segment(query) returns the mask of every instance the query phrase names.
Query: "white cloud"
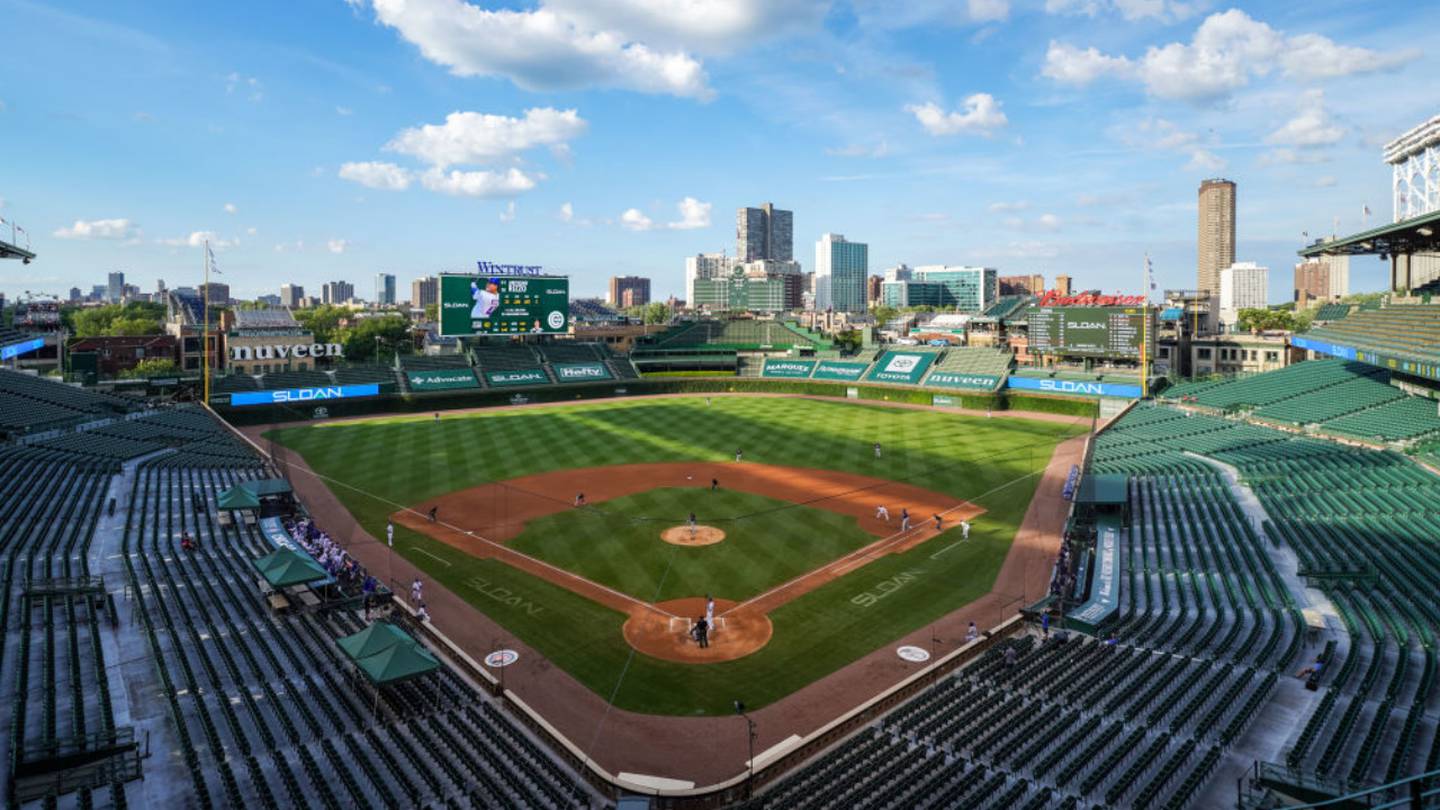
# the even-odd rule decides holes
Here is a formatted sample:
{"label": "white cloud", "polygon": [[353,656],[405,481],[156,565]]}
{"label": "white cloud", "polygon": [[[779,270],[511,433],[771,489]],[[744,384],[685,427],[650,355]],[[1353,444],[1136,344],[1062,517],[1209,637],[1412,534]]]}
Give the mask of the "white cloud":
{"label": "white cloud", "polygon": [[[461,76],[504,76],[524,89],[545,91],[603,86],[705,99],[711,96],[702,62],[680,49],[657,50],[618,31],[592,27],[579,17],[544,6],[531,10],[489,10],[461,0],[373,0],[376,19],[418,47],[423,56]],[[698,4],[673,2],[678,18]],[[640,11],[633,18],[644,19],[645,7],[635,0],[628,5]],[[627,7],[610,4],[604,15]],[[705,21],[702,17],[695,27],[704,31]]]}
{"label": "white cloud", "polygon": [[516,204],[512,199],[499,215],[499,220],[502,224],[506,224],[514,222],[516,215]]}
{"label": "white cloud", "polygon": [[395,164],[386,162],[348,162],[341,166],[338,173],[339,177],[352,181],[371,188],[396,191],[407,189],[413,180],[413,174],[408,170]]}
{"label": "white cloud", "polygon": [[165,238],[156,240],[158,244],[174,247],[199,247],[208,242],[212,250],[223,250],[240,244],[238,239],[231,240],[221,239],[212,231],[195,231],[184,237]]}
{"label": "white cloud", "polygon": [[353,109],[345,106],[336,106],[335,109],[336,114],[345,117],[353,115]]}
{"label": "white cloud", "polygon": [[254,227],[250,227],[246,229],[246,234],[249,236],[255,236],[257,233],[257,229]]}
{"label": "white cloud", "polygon": [[224,203],[223,209],[225,213],[233,215],[237,213],[238,209],[236,205],[232,203]]}
{"label": "white cloud", "polygon": [[971,19],[978,22],[1004,21],[1008,16],[1010,9],[1009,0],[968,0],[968,11]]}
{"label": "white cloud", "polygon": [[1191,160],[1185,165],[1186,170],[1194,172],[1214,173],[1223,170],[1228,164],[1224,159],[1205,149],[1196,149],[1191,154]]}
{"label": "white cloud", "polygon": [[630,208],[623,212],[620,217],[620,223],[623,228],[634,231],[644,231],[653,229],[655,223],[647,216],[638,209],[634,208]]}
{"label": "white cloud", "polygon": [[987,208],[992,212],[1006,212],[1026,210],[1029,206],[1029,203],[1025,201],[1002,201],[991,203]]}
{"label": "white cloud", "polygon": [[1064,84],[1085,85],[1104,75],[1127,76],[1133,71],[1133,65],[1127,58],[1107,56],[1093,46],[1083,50],[1065,43],[1051,41],[1048,48],[1042,74]]}
{"label": "white cloud", "polygon": [[712,204],[687,196],[676,204],[680,219],[661,224],[655,222],[637,208],[631,208],[622,213],[619,220],[622,227],[634,231],[641,231],[667,229],[672,230],[692,230],[710,227]]}
{"label": "white cloud", "polygon": [[725,53],[766,39],[818,29],[830,4],[824,0],[608,0],[602,3],[591,0],[542,0],[545,8],[568,17],[589,30],[620,31],[627,37],[650,45],[709,53]]}
{"label": "white cloud", "polygon": [[1049,231],[1054,231],[1059,229],[1061,224],[1060,218],[1052,213],[1044,213],[1036,221],[1036,225],[1039,229]]}
{"label": "white cloud", "polygon": [[386,150],[413,156],[442,169],[455,164],[486,163],[541,145],[561,144],[585,132],[587,124],[574,109],[561,111],[550,108],[534,108],[525,111],[523,118],[472,112],[451,112],[441,126],[432,124],[404,130],[384,146]]}
{"label": "white cloud", "polygon": [[1313,90],[1304,94],[1301,101],[1302,106],[1299,113],[1265,138],[1267,143],[1306,147],[1322,146],[1337,143],[1344,137],[1345,130],[1330,119],[1324,105],[1324,95],[1322,90]]}
{"label": "white cloud", "polygon": [[1281,147],[1271,150],[1261,155],[1256,163],[1261,167],[1281,165],[1300,165],[1325,163],[1330,161],[1330,157],[1320,151],[1286,148]]}
{"label": "white cloud", "polygon": [[531,190],[536,184],[535,179],[516,168],[500,171],[470,171],[452,170],[448,173],[436,168],[421,174],[422,185],[432,191],[459,196],[488,197],[509,197]]}
{"label": "white cloud", "polygon": [[566,202],[561,205],[557,215],[560,221],[568,223],[574,219],[574,213],[573,206],[570,202]]}
{"label": "white cloud", "polygon": [[1141,80],[1150,95],[1161,98],[1203,100],[1220,98],[1258,78],[1277,73],[1296,80],[1338,77],[1389,69],[1416,58],[1418,51],[1406,50],[1386,53],[1338,44],[1318,33],[1287,36],[1237,9],[1210,15],[1200,24],[1189,43],[1175,42],[1149,48],[1143,57],[1133,60],[1123,56],[1108,56],[1093,48],[1083,50],[1052,41],[1042,74],[1061,82],[1084,85],[1106,74]]}
{"label": "white cloud", "polygon": [[904,110],[913,114],[927,132],[935,136],[941,136],[970,132],[987,135],[1009,123],[999,104],[989,93],[977,93],[966,98],[963,103],[963,111],[946,112],[933,102],[922,105],[907,105]]}
{"label": "white cloud", "polygon": [[141,232],[137,226],[127,218],[115,218],[88,221],[78,220],[70,227],[63,227],[53,232],[54,237],[72,240],[125,240],[135,238]]}
{"label": "white cloud", "polygon": [[1337,177],[1327,175],[1319,177],[1315,181],[1315,186],[1321,188],[1333,187],[1337,185]]}
{"label": "white cloud", "polygon": [[882,140],[874,144],[852,144],[842,147],[827,148],[823,151],[826,155],[842,157],[866,157],[875,158],[884,157],[890,153],[887,141]]}
{"label": "white cloud", "polygon": [[712,203],[702,202],[692,197],[686,197],[677,204],[680,215],[680,220],[666,224],[668,228],[679,230],[689,230],[709,227],[711,223],[711,215]]}
{"label": "white cloud", "polygon": [[1174,0],[1047,0],[1045,7],[1046,13],[1093,16],[1103,12],[1117,11],[1124,19],[1132,21],[1150,18],[1166,20],[1183,20],[1193,15],[1198,9],[1199,3]]}
{"label": "white cloud", "polygon": [[225,77],[227,94],[234,94],[238,91],[245,92],[249,100],[257,103],[263,100],[263,86],[257,78],[243,76],[237,72],[232,72]]}
{"label": "white cloud", "polygon": [[331,254],[343,254],[346,250],[348,246],[348,240],[337,238],[333,238],[327,241],[327,248]]}

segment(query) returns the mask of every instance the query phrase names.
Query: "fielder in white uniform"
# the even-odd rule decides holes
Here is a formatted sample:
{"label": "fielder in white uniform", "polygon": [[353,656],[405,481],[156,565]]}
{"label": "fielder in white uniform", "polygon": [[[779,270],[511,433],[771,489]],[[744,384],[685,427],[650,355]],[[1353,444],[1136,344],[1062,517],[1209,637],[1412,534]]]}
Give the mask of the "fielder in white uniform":
{"label": "fielder in white uniform", "polygon": [[969,535],[970,533],[971,525],[968,520],[961,521],[962,535],[962,540],[968,540]]}
{"label": "fielder in white uniform", "polygon": [[882,504],[876,507],[876,518],[881,519],[888,523],[890,518],[888,508]]}
{"label": "fielder in white uniform", "polygon": [[712,634],[715,632],[715,625],[714,614],[715,604],[713,598],[707,595],[706,600],[705,617],[707,626]]}

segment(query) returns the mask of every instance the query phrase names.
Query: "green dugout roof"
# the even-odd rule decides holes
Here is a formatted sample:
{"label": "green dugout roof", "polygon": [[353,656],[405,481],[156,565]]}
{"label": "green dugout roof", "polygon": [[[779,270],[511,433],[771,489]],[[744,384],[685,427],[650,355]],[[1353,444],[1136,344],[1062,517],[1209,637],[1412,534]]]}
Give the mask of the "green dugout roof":
{"label": "green dugout roof", "polygon": [[278,479],[263,479],[244,481],[239,485],[259,498],[292,492],[292,487],[286,480]]}
{"label": "green dugout roof", "polygon": [[282,548],[270,554],[253,561],[254,566],[272,587],[281,588],[326,579],[328,575],[325,569],[308,556],[288,548]]}
{"label": "green dugout roof", "polygon": [[1079,503],[1102,505],[1123,505],[1127,500],[1128,495],[1127,476],[1122,474],[1112,474],[1110,475],[1091,475],[1083,478],[1073,501]]}
{"label": "green dugout roof", "polygon": [[219,509],[226,510],[251,509],[259,507],[259,499],[255,494],[240,486],[236,486],[226,490],[217,497],[217,505]]}
{"label": "green dugout roof", "polygon": [[439,662],[430,652],[419,645],[409,634],[387,622],[376,622],[358,633],[337,640],[337,644],[372,683],[379,685],[399,682],[426,674],[439,668]]}

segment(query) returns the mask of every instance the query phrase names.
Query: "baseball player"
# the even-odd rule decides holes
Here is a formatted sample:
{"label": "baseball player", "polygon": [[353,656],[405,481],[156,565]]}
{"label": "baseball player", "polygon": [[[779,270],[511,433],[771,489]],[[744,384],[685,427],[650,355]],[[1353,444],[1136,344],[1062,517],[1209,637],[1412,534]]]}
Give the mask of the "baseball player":
{"label": "baseball player", "polygon": [[735,455],[735,462],[739,463],[742,459],[743,454],[741,449],[737,448]]}
{"label": "baseball player", "polygon": [[875,518],[880,519],[888,523],[890,518],[888,508],[882,504],[877,506]]}
{"label": "baseball player", "polygon": [[714,616],[715,603],[712,597],[706,594],[705,620],[707,625],[713,633],[715,627]]}
{"label": "baseball player", "polygon": [[421,580],[417,577],[412,584],[412,601],[418,604],[422,603],[422,591],[423,585]]}
{"label": "baseball player", "polygon": [[962,530],[962,540],[968,540],[970,533],[971,525],[968,520],[962,520],[960,525]]}
{"label": "baseball player", "polygon": [[908,532],[910,528],[910,516],[908,512],[908,508],[902,508],[901,517],[901,532]]}
{"label": "baseball player", "polygon": [[718,482],[718,478],[712,478],[711,482],[711,486],[710,488],[713,493],[718,490],[719,483]]}
{"label": "baseball player", "polygon": [[882,455],[882,450],[880,442],[875,442],[873,446],[874,455],[876,459],[880,459]]}
{"label": "baseball player", "polygon": [[578,492],[575,497],[574,502],[574,507],[583,507],[585,504],[585,496],[583,492]]}
{"label": "baseball player", "polygon": [[942,517],[939,513],[935,513],[933,517],[935,524],[935,528],[937,532],[943,532]]}
{"label": "baseball player", "polygon": [[386,532],[387,536],[387,543],[389,547],[393,548],[393,543],[394,529],[393,522],[387,522]]}
{"label": "baseball player", "polygon": [[697,519],[695,513],[691,512],[688,518],[688,525],[692,541],[694,539],[697,529]]}

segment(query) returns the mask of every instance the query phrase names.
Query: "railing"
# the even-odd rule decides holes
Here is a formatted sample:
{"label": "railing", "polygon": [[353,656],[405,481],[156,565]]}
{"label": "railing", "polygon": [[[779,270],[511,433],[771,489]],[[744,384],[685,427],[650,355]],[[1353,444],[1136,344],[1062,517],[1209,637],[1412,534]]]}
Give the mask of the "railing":
{"label": "railing", "polygon": [[1264,806],[1263,801],[1268,789],[1278,789],[1282,786],[1292,786],[1308,793],[1328,794],[1330,798],[1299,804],[1285,803],[1287,810],[1362,808],[1381,810],[1388,808],[1411,808],[1419,810],[1427,806],[1434,807],[1440,800],[1440,769],[1415,775],[1386,784],[1364,787],[1342,779],[1328,779],[1273,763],[1257,761],[1251,775],[1242,778],[1239,787],[1241,808],[1258,808]]}

